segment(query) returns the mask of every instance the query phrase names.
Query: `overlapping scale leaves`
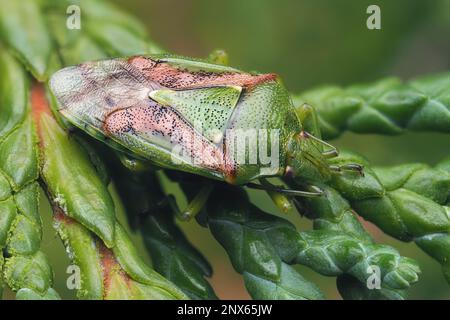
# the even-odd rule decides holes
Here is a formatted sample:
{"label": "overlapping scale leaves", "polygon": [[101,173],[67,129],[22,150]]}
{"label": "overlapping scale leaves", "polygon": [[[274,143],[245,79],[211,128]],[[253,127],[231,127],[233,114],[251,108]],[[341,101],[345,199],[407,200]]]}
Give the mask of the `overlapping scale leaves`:
{"label": "overlapping scale leaves", "polygon": [[192,246],[175,222],[175,212],[162,188],[160,181],[153,172],[133,172],[126,168],[117,160],[110,160],[115,157],[106,155],[112,178],[119,194],[123,200],[129,222],[134,229],[140,231],[143,237],[144,243],[151,256],[154,268],[168,279],[174,283],[192,299],[218,299],[213,289],[205,278],[212,276],[212,269],[208,262],[197,249]]}
{"label": "overlapping scale leaves", "polygon": [[[213,235],[226,250],[235,269],[244,276],[246,287],[252,297],[258,299],[323,299],[323,295],[317,287],[298,273],[291,265],[296,264],[305,265],[326,276],[335,276],[353,279],[358,282],[363,292],[372,298],[381,299],[402,299],[406,297],[405,290],[418,281],[419,267],[413,260],[402,256],[392,247],[375,243],[359,222],[347,201],[340,196],[338,192],[328,187],[323,186],[327,196],[303,204],[301,211],[314,221],[314,230],[302,232],[297,231],[294,225],[286,220],[264,212],[250,203],[244,191],[231,187],[218,187],[209,200],[207,205],[199,220],[202,225],[208,226]],[[370,276],[368,268],[378,267],[381,275],[381,290],[376,290],[376,294],[371,293],[367,286]],[[189,182],[181,179],[181,184],[189,195],[201,182],[191,178]],[[343,287],[341,294],[351,296]]]}
{"label": "overlapping scale leaves", "polygon": [[383,79],[376,82],[363,85],[356,85],[343,88],[335,86],[324,86],[309,90],[294,97],[294,103],[298,106],[306,103],[315,107],[318,113],[319,121],[324,138],[329,139],[337,137],[343,132],[347,130],[358,133],[372,133],[392,135],[399,134],[406,130],[421,131],[450,132],[450,72],[434,75],[421,77],[405,83],[396,78]]}
{"label": "overlapping scale leaves", "polygon": [[445,278],[450,283],[449,271],[450,249],[448,245],[450,238],[449,194],[450,182],[449,158],[443,160],[434,168],[421,164],[405,164],[391,167],[371,169],[367,160],[353,153],[344,153],[334,162],[337,164],[352,163],[356,162],[364,164],[366,168],[364,176],[356,175],[347,175],[335,176],[331,184],[348,202],[358,214],[375,224],[386,233],[402,241],[413,241],[427,253],[438,261],[442,266]]}
{"label": "overlapping scale leaves", "polygon": [[30,107],[28,90],[29,83],[25,70],[12,56],[5,51],[0,51],[0,122],[1,126],[0,135],[0,247],[3,252],[0,262],[2,271],[2,279],[13,291],[17,292],[17,299],[25,299],[31,297],[35,299],[56,299],[60,297],[52,288],[53,272],[45,254],[41,252],[42,224],[38,210],[39,188],[37,180],[39,175],[36,133],[29,113]]}

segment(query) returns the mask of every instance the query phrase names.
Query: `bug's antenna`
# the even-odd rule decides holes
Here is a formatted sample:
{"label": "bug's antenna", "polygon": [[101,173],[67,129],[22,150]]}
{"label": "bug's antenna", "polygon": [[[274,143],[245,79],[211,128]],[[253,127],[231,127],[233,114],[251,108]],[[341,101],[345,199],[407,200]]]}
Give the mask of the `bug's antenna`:
{"label": "bug's antenna", "polygon": [[331,171],[335,172],[340,173],[343,171],[347,171],[356,172],[363,177],[364,177],[364,170],[363,166],[358,164],[352,163],[347,163],[349,164],[337,165],[330,165],[329,167]]}
{"label": "bug's antenna", "polygon": [[339,154],[339,150],[338,152],[337,148],[323,140],[313,135],[306,131],[302,131],[301,130],[300,135],[302,138],[310,138],[315,141],[329,148],[329,150],[323,151],[322,154],[325,158],[330,158],[337,157]]}

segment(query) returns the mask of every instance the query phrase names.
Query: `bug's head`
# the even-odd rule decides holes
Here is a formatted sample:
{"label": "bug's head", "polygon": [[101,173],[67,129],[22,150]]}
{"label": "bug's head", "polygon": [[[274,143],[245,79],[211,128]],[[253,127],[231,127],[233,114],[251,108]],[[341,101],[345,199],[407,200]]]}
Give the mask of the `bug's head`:
{"label": "bug's head", "polygon": [[325,181],[330,179],[333,174],[340,174],[346,171],[352,172],[364,177],[363,167],[361,164],[344,161],[342,162],[340,158],[336,158],[339,154],[336,148],[324,141],[307,132],[302,130],[301,132],[293,135],[288,144],[287,163],[285,175],[293,177],[301,180],[318,181]]}
{"label": "bug's head", "polygon": [[330,178],[331,174],[330,166],[327,159],[324,155],[320,144],[315,137],[305,131],[301,131],[301,132],[293,134],[289,142],[288,147],[286,172],[284,173],[288,176],[310,180],[325,180]]}

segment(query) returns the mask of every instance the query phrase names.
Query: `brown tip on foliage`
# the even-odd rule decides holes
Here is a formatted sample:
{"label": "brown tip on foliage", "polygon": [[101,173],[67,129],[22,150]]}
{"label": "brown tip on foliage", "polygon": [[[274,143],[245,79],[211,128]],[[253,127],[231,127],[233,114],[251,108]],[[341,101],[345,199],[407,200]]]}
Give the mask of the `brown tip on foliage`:
{"label": "brown tip on foliage", "polygon": [[55,221],[68,225],[73,223],[76,221],[70,217],[66,215],[63,209],[57,205],[53,205],[53,212]]}
{"label": "brown tip on foliage", "polygon": [[111,279],[114,273],[121,277],[128,287],[130,284],[131,278],[124,272],[114,256],[112,251],[105,246],[99,239],[97,242],[101,259],[101,261],[103,274],[104,292],[103,296],[104,300],[108,295],[111,289]]}
{"label": "brown tip on foliage", "polygon": [[44,86],[40,83],[36,82],[32,85],[30,97],[31,103],[31,110],[34,122],[36,126],[39,138],[41,142],[40,127],[40,120],[42,115],[45,114],[52,116],[52,114],[46,95]]}
{"label": "brown tip on foliage", "polygon": [[36,123],[42,113],[51,114],[51,111],[46,97],[45,90],[42,84],[35,82],[32,87],[31,92],[31,99],[32,113]]}

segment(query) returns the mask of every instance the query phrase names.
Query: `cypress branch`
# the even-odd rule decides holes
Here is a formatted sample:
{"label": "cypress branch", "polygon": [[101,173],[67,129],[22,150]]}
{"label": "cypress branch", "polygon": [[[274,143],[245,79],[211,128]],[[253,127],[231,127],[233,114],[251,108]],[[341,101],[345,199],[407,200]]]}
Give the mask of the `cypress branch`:
{"label": "cypress branch", "polygon": [[322,133],[325,139],[331,139],[337,137],[347,130],[358,133],[372,133],[392,135],[400,134],[406,130],[419,131],[429,131],[450,133],[450,104],[448,94],[450,90],[450,72],[434,75],[421,77],[405,83],[396,78],[389,78],[380,80],[373,83],[361,85],[355,85],[344,88],[333,86],[324,86],[304,92],[294,98],[295,105],[299,106],[305,103],[312,105],[317,111],[318,118]]}
{"label": "cypress branch", "polygon": [[52,299],[59,298],[58,294],[52,289],[53,272],[45,255],[40,251],[42,235],[42,224],[38,209],[39,189],[38,180],[38,162],[35,130],[31,120],[28,90],[29,86],[24,70],[6,51],[0,51],[0,104],[2,108],[0,115],[0,245],[2,251],[0,262],[1,278],[16,294],[16,299]]}
{"label": "cypress branch", "polygon": [[365,164],[364,176],[347,174],[336,175],[330,183],[342,196],[348,200],[352,208],[360,215],[375,224],[388,234],[402,241],[414,241],[428,254],[441,263],[446,279],[450,281],[448,270],[448,261],[450,258],[449,243],[450,220],[447,207],[450,184],[450,175],[442,168],[447,168],[447,160],[443,161],[441,165],[436,168],[431,168],[427,166],[418,164],[408,164],[387,168],[381,168],[371,169],[369,163],[359,156],[349,153],[344,153],[333,162],[340,164],[354,162]]}

